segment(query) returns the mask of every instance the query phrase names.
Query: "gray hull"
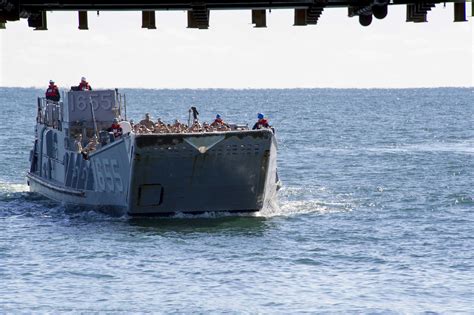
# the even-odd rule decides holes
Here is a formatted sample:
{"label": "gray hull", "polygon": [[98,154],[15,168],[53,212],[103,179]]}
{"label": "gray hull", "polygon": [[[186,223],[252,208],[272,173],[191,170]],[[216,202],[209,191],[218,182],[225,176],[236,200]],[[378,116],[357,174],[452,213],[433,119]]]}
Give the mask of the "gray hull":
{"label": "gray hull", "polygon": [[276,180],[274,136],[269,130],[260,131],[230,132],[221,134],[173,135],[142,135],[135,138],[135,147],[131,178],[129,205],[130,214],[147,214],[157,212],[172,212],[179,211],[188,212],[211,211],[257,211],[263,208],[266,200],[274,196]]}
{"label": "gray hull", "polygon": [[[31,191],[39,193],[47,197],[64,203],[88,206],[131,215],[163,215],[178,212],[194,213],[208,211],[258,211],[271,205],[276,193],[277,184],[276,163],[276,142],[273,134],[269,129],[256,131],[235,131],[220,133],[182,134],[155,134],[137,135],[131,134],[95,152],[86,160],[79,154],[72,152],[65,153],[61,167],[49,167],[50,161],[41,164],[46,169],[28,173],[28,181]],[[57,176],[51,176],[51,170],[59,171],[63,170],[63,181]]]}
{"label": "gray hull", "polygon": [[[122,97],[116,90],[96,91],[70,91],[63,97],[64,102],[56,103],[39,98],[35,142],[30,157],[31,166],[27,178],[30,190],[62,203],[92,207],[123,214],[148,216],[169,214],[177,212],[234,211],[258,211],[265,207],[271,206],[276,194],[277,183],[276,164],[276,141],[272,130],[241,130],[236,127],[231,131],[215,132],[151,134],[135,134],[127,121],[122,120],[124,136],[109,134],[106,130],[121,115]],[[100,136],[99,143],[84,150],[83,146],[94,144],[95,136]]]}

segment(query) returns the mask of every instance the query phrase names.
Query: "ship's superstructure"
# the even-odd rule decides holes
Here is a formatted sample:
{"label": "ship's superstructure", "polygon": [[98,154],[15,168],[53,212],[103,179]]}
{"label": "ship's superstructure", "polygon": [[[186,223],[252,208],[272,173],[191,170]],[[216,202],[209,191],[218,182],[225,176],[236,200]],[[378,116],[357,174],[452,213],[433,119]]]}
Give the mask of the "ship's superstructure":
{"label": "ship's superstructure", "polygon": [[258,211],[271,204],[276,196],[277,185],[276,160],[276,141],[272,129],[250,130],[232,125],[229,131],[169,133],[163,134],[150,133],[144,134],[134,132],[129,122],[123,119],[119,123],[123,131],[118,137],[108,130],[116,118],[120,120],[124,109],[121,95],[115,90],[73,91],[65,93],[64,101],[58,103],[39,98],[35,142],[30,156],[31,166],[26,178],[31,190],[52,199],[69,204],[82,205],[132,215],[158,215],[178,212],[233,211]]}

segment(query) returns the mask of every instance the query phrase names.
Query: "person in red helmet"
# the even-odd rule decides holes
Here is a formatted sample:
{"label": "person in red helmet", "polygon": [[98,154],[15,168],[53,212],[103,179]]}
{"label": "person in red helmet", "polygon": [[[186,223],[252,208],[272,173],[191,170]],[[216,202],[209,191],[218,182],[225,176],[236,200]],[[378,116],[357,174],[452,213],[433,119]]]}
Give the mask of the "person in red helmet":
{"label": "person in red helmet", "polygon": [[60,98],[60,95],[58,87],[56,86],[54,81],[53,80],[49,80],[49,85],[45,93],[45,96],[47,100],[50,100],[55,102],[59,102]]}
{"label": "person in red helmet", "polygon": [[91,86],[90,86],[85,77],[82,77],[81,80],[80,85],[79,83],[78,90],[81,91],[92,90]]}

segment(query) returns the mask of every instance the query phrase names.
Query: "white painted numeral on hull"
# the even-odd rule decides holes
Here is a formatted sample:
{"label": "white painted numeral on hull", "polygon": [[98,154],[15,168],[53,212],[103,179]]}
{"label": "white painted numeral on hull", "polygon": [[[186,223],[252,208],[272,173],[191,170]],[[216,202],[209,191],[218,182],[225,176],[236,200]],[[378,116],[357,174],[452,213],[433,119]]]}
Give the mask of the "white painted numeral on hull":
{"label": "white painted numeral on hull", "polygon": [[100,191],[119,192],[123,192],[123,181],[119,172],[119,162],[115,159],[99,158],[95,158],[93,162],[97,180],[97,184]]}

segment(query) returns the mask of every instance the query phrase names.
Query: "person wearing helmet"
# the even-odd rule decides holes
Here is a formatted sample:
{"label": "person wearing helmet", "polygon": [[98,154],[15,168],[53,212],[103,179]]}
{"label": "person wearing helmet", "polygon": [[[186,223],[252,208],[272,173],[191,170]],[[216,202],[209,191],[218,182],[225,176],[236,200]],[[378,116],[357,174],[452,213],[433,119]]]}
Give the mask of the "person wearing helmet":
{"label": "person wearing helmet", "polygon": [[60,98],[60,95],[58,87],[56,86],[54,81],[53,80],[49,80],[49,85],[45,93],[45,96],[47,100],[50,100],[55,102],[59,102]]}
{"label": "person wearing helmet", "polygon": [[215,127],[224,126],[229,127],[229,125],[223,121],[223,120],[220,114],[217,114],[215,119],[210,125],[211,127]]}
{"label": "person wearing helmet", "polygon": [[79,91],[92,90],[91,86],[90,86],[85,77],[82,77],[81,80],[80,84],[78,85],[78,89]]}
{"label": "person wearing helmet", "polygon": [[271,128],[271,127],[268,122],[267,119],[265,119],[263,114],[259,112],[257,116],[258,120],[254,125],[252,129],[253,130],[267,128]]}
{"label": "person wearing helmet", "polygon": [[114,137],[114,138],[118,138],[122,136],[123,130],[121,127],[117,118],[114,118],[113,122],[110,128],[107,129],[107,131],[113,133]]}

